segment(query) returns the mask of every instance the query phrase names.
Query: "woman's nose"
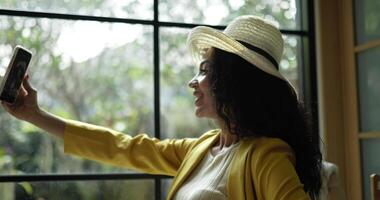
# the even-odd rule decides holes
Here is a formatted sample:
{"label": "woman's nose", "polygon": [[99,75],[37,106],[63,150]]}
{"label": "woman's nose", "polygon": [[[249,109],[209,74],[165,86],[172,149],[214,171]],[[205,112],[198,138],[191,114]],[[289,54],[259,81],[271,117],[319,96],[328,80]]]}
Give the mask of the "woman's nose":
{"label": "woman's nose", "polygon": [[191,88],[195,88],[198,82],[196,78],[197,77],[193,77],[188,83],[188,86]]}

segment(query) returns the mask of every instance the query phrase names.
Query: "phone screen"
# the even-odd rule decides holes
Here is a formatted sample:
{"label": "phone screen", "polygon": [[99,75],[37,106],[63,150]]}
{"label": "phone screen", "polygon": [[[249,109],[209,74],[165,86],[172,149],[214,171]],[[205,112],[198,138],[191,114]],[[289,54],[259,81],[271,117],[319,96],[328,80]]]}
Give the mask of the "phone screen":
{"label": "phone screen", "polygon": [[18,91],[21,85],[31,59],[32,55],[29,51],[24,49],[20,47],[16,47],[13,57],[7,69],[7,72],[3,80],[3,88],[1,92],[0,99],[5,101],[9,103],[14,103],[18,94]]}

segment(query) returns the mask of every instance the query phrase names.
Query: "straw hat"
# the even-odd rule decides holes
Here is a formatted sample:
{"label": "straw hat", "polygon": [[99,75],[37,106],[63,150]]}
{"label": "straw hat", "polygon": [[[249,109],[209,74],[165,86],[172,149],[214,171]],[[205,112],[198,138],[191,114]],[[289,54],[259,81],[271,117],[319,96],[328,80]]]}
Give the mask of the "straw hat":
{"label": "straw hat", "polygon": [[[265,72],[284,80],[287,80],[278,72],[278,66],[282,56],[283,50],[283,41],[281,33],[276,27],[267,21],[256,16],[248,15],[245,16],[241,16],[232,21],[223,32],[209,27],[199,26],[192,29],[188,36],[187,44],[194,59],[198,64],[203,58],[202,56],[209,47],[215,47],[238,55]],[[245,46],[240,42],[244,42],[246,46]]]}

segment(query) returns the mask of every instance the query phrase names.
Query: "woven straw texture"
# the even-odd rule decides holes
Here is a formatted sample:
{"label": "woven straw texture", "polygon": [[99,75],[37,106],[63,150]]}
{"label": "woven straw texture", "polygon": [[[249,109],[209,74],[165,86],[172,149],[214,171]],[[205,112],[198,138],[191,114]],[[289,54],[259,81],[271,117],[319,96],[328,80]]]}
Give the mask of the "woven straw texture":
{"label": "woven straw texture", "polygon": [[238,55],[244,59],[258,67],[260,69],[268,73],[281,79],[286,80],[279,72],[276,68],[268,59],[256,52],[249,49],[237,41],[238,40],[250,44],[263,50],[273,57],[277,63],[280,63],[283,51],[283,41],[281,33],[274,25],[256,16],[241,16],[232,21],[223,32],[214,29],[209,27],[199,26],[192,29],[188,36],[187,45],[194,59],[197,64],[204,59],[203,55],[209,47],[213,47],[221,49]]}

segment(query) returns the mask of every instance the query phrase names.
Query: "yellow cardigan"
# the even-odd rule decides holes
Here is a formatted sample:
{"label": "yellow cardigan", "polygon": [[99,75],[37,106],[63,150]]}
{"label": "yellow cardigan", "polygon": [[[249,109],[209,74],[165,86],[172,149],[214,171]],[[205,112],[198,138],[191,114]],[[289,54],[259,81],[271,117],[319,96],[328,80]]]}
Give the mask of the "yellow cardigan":
{"label": "yellow cardigan", "polygon": [[[77,155],[85,158],[126,168],[137,170],[151,174],[158,174],[174,176],[173,182],[168,194],[167,199],[171,199],[182,184],[199,163],[206,153],[219,138],[220,130],[212,130],[204,134],[200,138],[171,139],[159,140],[155,138],[151,138],[144,134],[140,134],[134,137],[103,127],[71,120],[67,120],[64,135],[64,149],[65,153]],[[227,185],[228,198],[234,200],[241,200],[245,199],[250,200],[274,200],[281,199],[285,200],[302,199],[309,199],[309,196],[304,192],[303,187],[298,177],[294,168],[294,158],[292,150],[286,143],[279,139],[271,138],[258,138],[254,139],[245,139],[241,140],[235,155],[231,163]]]}

